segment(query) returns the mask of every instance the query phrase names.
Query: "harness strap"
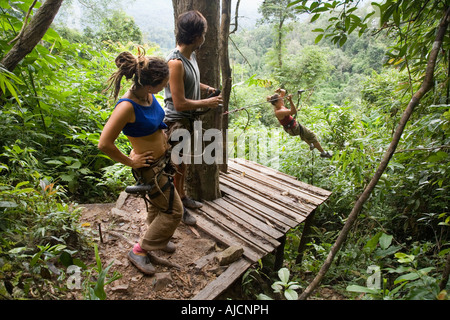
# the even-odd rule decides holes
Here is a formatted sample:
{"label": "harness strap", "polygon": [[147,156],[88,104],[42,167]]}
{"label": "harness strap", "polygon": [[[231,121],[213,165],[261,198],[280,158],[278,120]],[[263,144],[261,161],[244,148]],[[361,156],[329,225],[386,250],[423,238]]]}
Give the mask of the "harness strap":
{"label": "harness strap", "polygon": [[[166,157],[165,161],[166,161],[164,168],[154,176],[153,180],[150,184],[146,184],[142,182],[142,178],[133,169],[132,171],[133,175],[137,182],[137,185],[143,185],[150,186],[150,188],[144,192],[140,193],[145,202],[146,208],[148,212],[148,205],[151,204],[151,200],[161,195],[165,198],[168,203],[168,209],[162,212],[169,214],[173,213],[173,205],[175,192],[175,188],[173,180],[173,174],[170,173],[171,168],[170,157],[170,151]],[[168,177],[168,181],[161,187],[159,187],[159,181],[162,175],[166,175]],[[164,191],[170,187],[169,199],[165,196]],[[155,187],[157,191],[151,194],[151,193]]]}

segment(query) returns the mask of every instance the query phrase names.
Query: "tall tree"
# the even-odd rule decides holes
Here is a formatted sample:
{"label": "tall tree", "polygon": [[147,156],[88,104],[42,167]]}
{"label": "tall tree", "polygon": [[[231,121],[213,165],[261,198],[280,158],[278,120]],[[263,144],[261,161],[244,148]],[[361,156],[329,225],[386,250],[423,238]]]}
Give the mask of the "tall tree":
{"label": "tall tree", "polygon": [[[220,87],[219,41],[220,13],[220,0],[173,0],[173,4],[175,20],[183,12],[191,10],[197,10],[203,14],[207,20],[208,24],[206,39],[204,43],[197,53],[197,58],[200,71],[201,82],[207,84],[216,88]],[[219,180],[219,167],[217,163],[209,164],[202,162],[202,164],[191,164],[189,167],[189,172],[186,178],[186,188],[188,193],[195,199],[212,200],[220,197]],[[203,130],[207,130],[213,128],[222,130],[222,108],[217,108],[216,110],[212,110],[201,117]],[[205,142],[205,149],[207,146],[207,142]]]}
{"label": "tall tree", "polygon": [[290,0],[264,0],[259,10],[263,17],[263,21],[274,25],[276,34],[276,44],[275,48],[277,56],[278,64],[278,68],[281,69],[283,62],[282,56],[283,46],[283,42],[285,31],[285,23],[289,20],[295,19],[295,11],[288,8],[292,1]]}

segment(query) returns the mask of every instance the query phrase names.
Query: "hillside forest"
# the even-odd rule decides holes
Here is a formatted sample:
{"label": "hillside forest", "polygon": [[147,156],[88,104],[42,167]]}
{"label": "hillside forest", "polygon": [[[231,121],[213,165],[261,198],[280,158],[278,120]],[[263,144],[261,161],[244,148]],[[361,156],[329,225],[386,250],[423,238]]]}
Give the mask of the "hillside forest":
{"label": "hillside forest", "polygon": [[[345,300],[448,300],[450,263],[450,185],[449,151],[450,145],[450,73],[449,0],[412,1],[388,0],[373,2],[349,0],[321,1],[265,0],[258,8],[260,18],[251,26],[240,27],[238,13],[229,40],[229,52],[233,83],[229,104],[228,127],[236,132],[268,137],[276,129],[280,137],[276,165],[272,158],[253,156],[252,160],[295,177],[299,180],[332,192],[331,197],[316,210],[314,225],[301,264],[295,263],[303,225],[287,233],[283,270],[273,272],[273,257],[268,256],[245,273],[239,286],[239,299],[298,299],[319,274],[321,287],[331,289]],[[93,233],[79,222],[82,204],[115,202],[121,191],[135,182],[129,168],[115,162],[97,149],[99,137],[115,103],[104,91],[108,77],[116,70],[114,59],[122,51],[136,52],[138,44],[144,46],[148,55],[166,57],[174,33],[140,29],[134,18],[123,11],[124,2],[117,0],[86,0],[83,11],[92,23],[79,29],[67,25],[63,16],[58,16],[39,42],[12,70],[0,64],[0,299],[65,299],[70,265],[82,266],[85,280],[82,291],[84,299],[107,299],[102,288],[121,276],[97,261],[93,265],[90,258],[97,252]],[[286,89],[300,107],[296,120],[316,133],[323,147],[333,155],[330,159],[322,158],[298,137],[291,137],[282,130],[265,98],[281,87]],[[32,0],[0,0],[0,60],[9,53],[25,22],[32,18],[42,4]],[[125,154],[132,150],[125,136],[120,135],[117,144]],[[60,15],[65,13],[75,1],[64,1]],[[163,106],[163,94],[156,97]],[[305,90],[299,100],[298,89]],[[251,158],[249,146],[245,155]]]}

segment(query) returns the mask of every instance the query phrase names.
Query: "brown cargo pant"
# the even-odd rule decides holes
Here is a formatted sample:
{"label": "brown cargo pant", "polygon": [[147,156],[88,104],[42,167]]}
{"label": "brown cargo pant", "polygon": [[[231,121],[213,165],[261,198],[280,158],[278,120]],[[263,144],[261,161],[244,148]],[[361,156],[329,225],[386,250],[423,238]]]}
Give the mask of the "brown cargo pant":
{"label": "brown cargo pant", "polygon": [[293,125],[288,127],[288,126],[283,127],[284,129],[289,135],[294,136],[300,136],[300,138],[308,144],[308,145],[312,143],[318,142],[318,140],[315,134],[310,130],[304,126],[303,126],[296,121]]}
{"label": "brown cargo pant", "polygon": [[[148,206],[147,223],[148,227],[143,238],[141,239],[140,244],[141,248],[148,251],[164,249],[173,235],[181,220],[183,213],[183,204],[176,190],[173,185],[173,181],[168,180],[172,178],[168,173],[164,171],[166,164],[166,156],[163,156],[154,163],[151,167],[141,168],[133,171],[136,177],[140,183],[155,185],[150,195],[149,200],[151,205]],[[155,176],[158,183],[158,188],[155,184]],[[168,212],[171,203],[172,210]]]}

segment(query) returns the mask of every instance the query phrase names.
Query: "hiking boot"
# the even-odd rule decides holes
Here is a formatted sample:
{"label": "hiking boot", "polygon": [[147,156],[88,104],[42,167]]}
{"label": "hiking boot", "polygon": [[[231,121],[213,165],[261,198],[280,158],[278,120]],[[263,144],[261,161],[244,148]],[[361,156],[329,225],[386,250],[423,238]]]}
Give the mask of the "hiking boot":
{"label": "hiking boot", "polygon": [[182,218],[182,222],[188,225],[192,226],[196,224],[196,218],[191,215],[186,209],[187,208],[184,208],[184,212]]}
{"label": "hiking boot", "polygon": [[192,209],[197,209],[202,207],[202,205],[201,203],[194,200],[188,197],[186,197],[182,199],[182,202],[185,207]]}
{"label": "hiking boot", "polygon": [[128,258],[130,261],[138,270],[147,275],[153,275],[156,271],[154,267],[151,263],[149,257],[145,254],[137,254],[132,251],[134,250],[130,250],[128,254]]}
{"label": "hiking boot", "polygon": [[176,247],[174,243],[170,241],[169,241],[164,249],[161,249],[165,252],[168,253],[172,253],[176,251]]}
{"label": "hiking boot", "polygon": [[325,151],[321,153],[320,156],[320,157],[325,158],[330,158],[333,156],[327,151]]}

